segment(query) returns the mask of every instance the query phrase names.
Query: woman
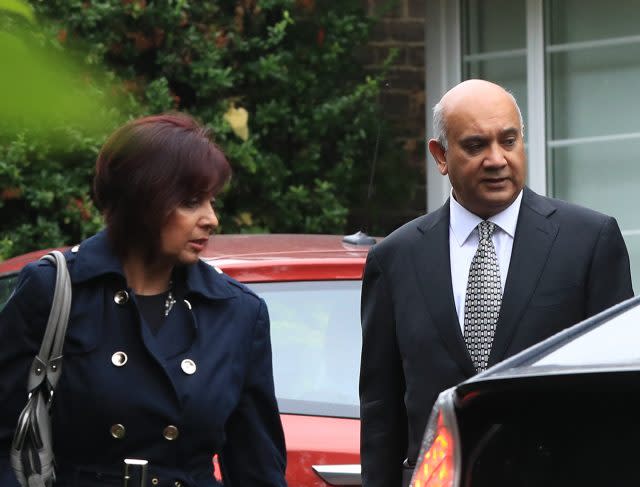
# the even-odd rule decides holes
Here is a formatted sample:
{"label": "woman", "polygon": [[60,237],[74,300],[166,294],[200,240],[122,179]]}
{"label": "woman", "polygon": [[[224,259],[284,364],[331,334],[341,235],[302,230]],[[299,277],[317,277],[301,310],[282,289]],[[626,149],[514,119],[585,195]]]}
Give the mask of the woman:
{"label": "woman", "polygon": [[[94,185],[95,199],[105,218],[106,230],[86,240],[66,254],[73,290],[73,301],[65,345],[62,377],[57,387],[52,416],[57,479],[55,487],[123,485],[123,459],[128,458],[148,460],[148,486],[201,487],[217,485],[212,473],[212,455],[219,452],[225,486],[284,486],[285,455],[283,434],[274,395],[268,313],[264,302],[244,286],[199,260],[199,255],[218,224],[213,199],[230,177],[230,168],[222,152],[195,121],[185,115],[162,115],[143,118],[126,124],[111,136],[98,155]],[[55,270],[49,262],[38,261],[24,268],[16,289],[0,317],[0,486],[18,486],[6,456],[19,412],[26,402],[26,373],[41,341],[52,298]]]}

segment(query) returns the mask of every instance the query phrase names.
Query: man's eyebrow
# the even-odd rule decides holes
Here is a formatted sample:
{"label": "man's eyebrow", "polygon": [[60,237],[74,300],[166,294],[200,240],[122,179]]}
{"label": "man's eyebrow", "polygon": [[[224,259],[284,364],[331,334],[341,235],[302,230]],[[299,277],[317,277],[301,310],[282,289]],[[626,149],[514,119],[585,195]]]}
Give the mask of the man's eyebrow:
{"label": "man's eyebrow", "polygon": [[517,135],[520,131],[515,127],[509,127],[511,128],[504,129],[501,133],[502,136]]}
{"label": "man's eyebrow", "polygon": [[460,144],[479,143],[485,142],[488,138],[486,136],[478,135],[470,135],[465,137],[464,137],[460,140]]}

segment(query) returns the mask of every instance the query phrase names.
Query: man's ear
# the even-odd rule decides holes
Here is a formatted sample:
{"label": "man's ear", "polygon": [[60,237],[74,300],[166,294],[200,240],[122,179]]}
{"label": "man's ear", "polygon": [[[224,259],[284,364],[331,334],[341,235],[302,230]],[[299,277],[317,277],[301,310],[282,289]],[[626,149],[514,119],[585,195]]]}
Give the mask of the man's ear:
{"label": "man's ear", "polygon": [[430,139],[428,143],[428,147],[430,152],[435,160],[439,170],[442,175],[448,175],[448,168],[446,158],[446,152],[442,146],[437,139]]}

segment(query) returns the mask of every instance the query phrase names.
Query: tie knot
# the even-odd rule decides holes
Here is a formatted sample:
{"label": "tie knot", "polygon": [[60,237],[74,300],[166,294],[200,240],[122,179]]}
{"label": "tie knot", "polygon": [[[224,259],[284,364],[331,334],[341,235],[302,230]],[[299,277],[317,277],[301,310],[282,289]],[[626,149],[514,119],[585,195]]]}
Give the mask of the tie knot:
{"label": "tie knot", "polygon": [[480,241],[490,239],[494,231],[495,227],[495,223],[486,220],[479,223],[478,226]]}

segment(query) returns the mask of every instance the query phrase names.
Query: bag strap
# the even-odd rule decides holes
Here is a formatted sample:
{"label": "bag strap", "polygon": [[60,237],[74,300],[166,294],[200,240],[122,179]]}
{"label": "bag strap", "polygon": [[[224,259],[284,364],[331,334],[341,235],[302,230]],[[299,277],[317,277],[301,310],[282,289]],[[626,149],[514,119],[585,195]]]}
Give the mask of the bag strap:
{"label": "bag strap", "polygon": [[43,339],[38,353],[35,357],[29,372],[28,389],[30,393],[38,388],[46,378],[51,396],[61,375],[62,357],[62,350],[64,343],[70,310],[72,293],[71,288],[71,283],[64,255],[58,251],[53,251],[41,258],[53,263],[57,269],[55,286],[51,309]]}

